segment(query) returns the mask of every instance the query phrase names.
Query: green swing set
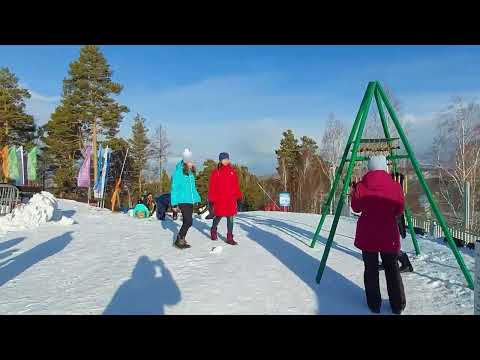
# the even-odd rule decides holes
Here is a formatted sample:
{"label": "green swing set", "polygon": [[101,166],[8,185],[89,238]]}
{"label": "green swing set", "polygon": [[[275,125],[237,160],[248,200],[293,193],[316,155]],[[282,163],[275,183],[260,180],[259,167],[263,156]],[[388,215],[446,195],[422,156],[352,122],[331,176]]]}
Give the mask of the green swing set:
{"label": "green swing set", "polygon": [[[410,145],[393,108],[382,87],[378,81],[369,82],[347,142],[340,164],[337,169],[332,187],[323,206],[321,218],[310,245],[313,249],[316,243],[325,220],[334,195],[337,190],[346,163],[348,163],[347,170],[327,241],[316,277],[316,282],[320,284],[341,214],[349,189],[354,168],[356,162],[368,160],[369,154],[388,153],[387,159],[391,162],[393,171],[397,172],[397,165],[396,160],[409,159],[421,186],[426,195],[435,216],[443,232],[470,289],[474,288],[472,276],[454,242],[446,222],[435,201],[421,170]],[[376,102],[385,137],[384,139],[362,139],[366,121],[373,96]],[[420,250],[414,230],[409,207],[405,206],[405,216],[416,254],[420,255]],[[391,138],[385,114],[383,108],[384,104],[400,138]],[[407,154],[396,154],[396,150],[400,149],[399,140],[401,140]]]}

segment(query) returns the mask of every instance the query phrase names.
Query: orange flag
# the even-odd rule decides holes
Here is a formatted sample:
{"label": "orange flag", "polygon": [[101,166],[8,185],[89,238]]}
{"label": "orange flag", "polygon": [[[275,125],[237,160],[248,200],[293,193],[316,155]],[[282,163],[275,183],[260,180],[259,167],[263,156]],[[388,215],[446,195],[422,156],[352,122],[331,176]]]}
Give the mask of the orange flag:
{"label": "orange flag", "polygon": [[116,202],[118,198],[120,190],[121,179],[119,178],[116,183],[115,187],[111,200],[112,208],[112,212],[113,212],[115,208]]}
{"label": "orange flag", "polygon": [[3,176],[5,181],[8,179],[9,174],[8,169],[9,169],[8,164],[8,146],[4,146],[2,150],[1,149],[2,167]]}

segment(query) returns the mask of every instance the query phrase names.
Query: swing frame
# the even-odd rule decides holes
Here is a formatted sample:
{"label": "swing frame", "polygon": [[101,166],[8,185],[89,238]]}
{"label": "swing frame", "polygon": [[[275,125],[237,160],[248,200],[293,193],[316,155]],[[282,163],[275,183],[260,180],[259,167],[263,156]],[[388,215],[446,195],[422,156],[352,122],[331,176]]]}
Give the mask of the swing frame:
{"label": "swing frame", "polygon": [[[314,248],[325,220],[334,195],[337,191],[346,163],[348,163],[346,175],[343,180],[343,184],[331,227],[316,277],[316,282],[320,284],[341,214],[350,186],[354,166],[357,161],[367,161],[369,157],[357,155],[360,145],[371,103],[374,96],[385,136],[385,139],[377,140],[387,142],[389,148],[387,160],[391,161],[393,171],[397,172],[396,160],[403,159],[409,159],[421,186],[426,195],[435,216],[462,272],[469,288],[473,290],[474,284],[471,274],[466,265],[452,238],[446,222],[436,203],[420,168],[419,164],[397,117],[395,111],[382,87],[378,81],[370,81],[368,85],[345,147],[341,162],[337,169],[331,189],[323,206],[321,218],[309,247]],[[395,127],[407,154],[398,156],[395,151],[396,147],[392,146],[393,138],[391,138],[386,119],[383,106],[385,106]],[[421,253],[414,230],[409,208],[406,203],[404,213],[415,250],[417,256]],[[364,143],[373,139],[363,139]]]}

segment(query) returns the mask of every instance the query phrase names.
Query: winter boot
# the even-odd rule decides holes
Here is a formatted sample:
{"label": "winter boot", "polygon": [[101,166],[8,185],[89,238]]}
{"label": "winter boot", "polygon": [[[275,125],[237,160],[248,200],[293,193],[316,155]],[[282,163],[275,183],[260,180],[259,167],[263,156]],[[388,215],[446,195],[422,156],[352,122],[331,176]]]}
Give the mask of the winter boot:
{"label": "winter boot", "polygon": [[214,241],[218,239],[217,228],[211,228],[210,232],[211,238],[211,240],[215,240]]}
{"label": "winter boot", "polygon": [[396,315],[401,315],[403,311],[403,309],[392,309],[392,313]]}
{"label": "winter boot", "polygon": [[372,313],[379,314],[380,312],[380,307],[376,308],[369,307],[369,308]]}
{"label": "winter boot", "polygon": [[401,273],[408,272],[413,272],[413,266],[412,266],[407,254],[405,252],[401,252],[399,257],[399,261],[401,265],[399,269]]}
{"label": "winter boot", "polygon": [[238,243],[234,241],[233,236],[233,234],[231,233],[227,233],[227,239],[226,243],[230,244],[231,245],[237,245]]}
{"label": "winter boot", "polygon": [[191,246],[186,242],[185,238],[182,238],[178,235],[176,240],[174,244],[176,248],[183,249],[190,248]]}

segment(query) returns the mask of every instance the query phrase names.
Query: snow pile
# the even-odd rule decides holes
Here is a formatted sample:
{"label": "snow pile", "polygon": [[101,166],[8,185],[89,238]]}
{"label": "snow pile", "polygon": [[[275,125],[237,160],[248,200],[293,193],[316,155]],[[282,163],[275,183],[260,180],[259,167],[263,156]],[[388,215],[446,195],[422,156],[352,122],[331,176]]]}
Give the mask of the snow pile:
{"label": "snow pile", "polygon": [[[56,198],[49,192],[42,191],[41,193],[34,194],[27,204],[20,204],[9,214],[0,218],[0,232],[25,230],[35,228],[41,225],[56,219],[58,206]],[[54,222],[55,223],[61,225],[69,225],[73,224],[73,219],[62,216],[59,220]]]}

